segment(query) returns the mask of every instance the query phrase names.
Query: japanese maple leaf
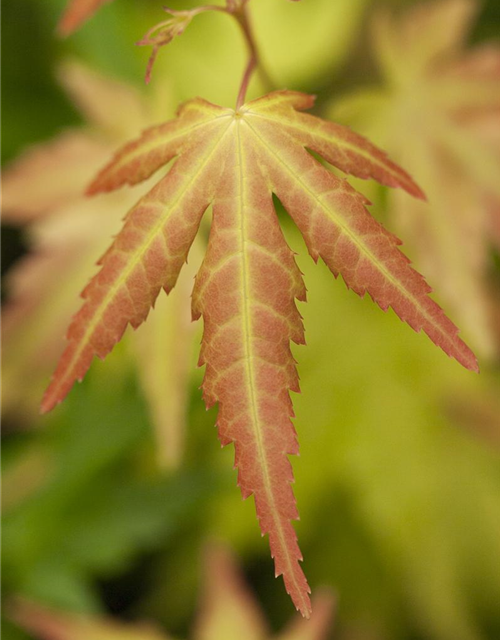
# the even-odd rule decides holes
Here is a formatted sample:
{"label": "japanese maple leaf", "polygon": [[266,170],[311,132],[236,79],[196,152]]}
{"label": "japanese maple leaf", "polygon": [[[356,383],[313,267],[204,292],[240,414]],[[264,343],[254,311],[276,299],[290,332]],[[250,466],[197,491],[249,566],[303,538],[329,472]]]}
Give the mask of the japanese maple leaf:
{"label": "japanese maple leaf", "polygon": [[[206,554],[204,570],[204,584],[201,594],[201,606],[190,637],[194,640],[265,640],[271,638],[266,621],[261,610],[242,577],[231,554],[222,547],[211,547]],[[116,620],[53,610],[45,606],[18,598],[7,606],[9,617],[23,628],[33,633],[42,640],[115,640],[167,640],[171,637],[149,624],[126,624]],[[332,624],[334,597],[326,590],[315,599],[315,612],[310,620],[293,619],[281,633],[271,636],[278,640],[323,640]]]}
{"label": "japanese maple leaf", "polygon": [[498,43],[483,43],[465,51],[466,38],[480,4],[472,0],[443,0],[413,7],[397,19],[383,14],[375,21],[374,47],[385,81],[383,88],[360,92],[332,110],[339,117],[354,116],[350,119],[417,175],[428,197],[428,203],[403,200],[398,193],[391,194],[389,208],[401,232],[413,242],[421,267],[429,277],[441,281],[440,292],[477,348],[487,357],[499,352],[487,275],[490,267],[490,246],[499,236],[495,232],[500,226],[500,49]]}
{"label": "japanese maple leaf", "polygon": [[70,0],[60,20],[58,27],[59,33],[64,36],[68,36],[81,26],[85,22],[103,5],[111,1],[112,0]]}
{"label": "japanese maple leaf", "polygon": [[367,200],[311,156],[307,147],[346,172],[394,187],[399,186],[418,198],[423,195],[412,179],[369,142],[343,127],[298,112],[313,105],[311,96],[291,91],[278,91],[242,106],[237,112],[196,98],[181,107],[177,119],[145,131],[139,139],[125,146],[89,187],[91,195],[142,181],[177,156],[166,176],[128,212],[124,227],[100,262],[101,269],[82,293],[85,303],[68,328],[68,344],[42,402],[42,411],[50,410],[65,397],[75,381],[82,379],[94,356],[105,357],[122,336],[128,324],[137,327],[144,321],[161,288],[172,290],[207,207],[213,205],[213,217],[207,253],[196,279],[193,295],[193,318],[203,315],[204,330],[200,364],[206,364],[203,392],[207,407],[219,402],[218,429],[222,445],[234,442],[239,485],[244,497],[254,495],[261,531],[269,535],[272,556],[296,607],[306,616],[310,614],[309,588],[299,563],[302,558],[291,521],[298,517],[291,486],[293,472],[287,455],[299,452],[289,392],[300,390],[289,342],[304,343],[303,324],[294,299],[305,300],[305,286],[279,226],[272,200],[273,193],[281,200],[303,235],[312,258],[322,258],[336,276],[341,273],[347,285],[361,296],[368,292],[384,311],[391,308],[416,331],[424,330],[435,343],[469,369],[477,370],[476,358],[458,336],[458,330],[429,295],[430,288],[398,249],[400,241],[371,217],[365,207]]}
{"label": "japanese maple leaf", "polygon": [[[108,237],[119,230],[124,210],[131,207],[142,192],[108,194],[101,199],[91,200],[83,196],[85,188],[98,167],[126,137],[129,130],[146,126],[155,121],[157,112],[169,109],[169,97],[157,94],[147,103],[133,87],[96,73],[76,63],[67,63],[60,70],[62,84],[87,121],[86,126],[65,131],[53,139],[28,149],[5,170],[3,176],[3,217],[9,224],[24,226],[31,250],[8,272],[6,281],[7,299],[3,315],[3,411],[22,419],[36,417],[39,401],[53,362],[61,354],[61,337],[71,317],[78,309],[77,293],[86,282],[89,272],[106,247]],[[165,467],[178,465],[182,456],[185,420],[194,338],[193,327],[190,322],[190,293],[196,265],[201,261],[202,241],[195,249],[201,260],[193,260],[174,296],[158,298],[154,319],[130,338],[129,346],[156,431],[159,462]]]}

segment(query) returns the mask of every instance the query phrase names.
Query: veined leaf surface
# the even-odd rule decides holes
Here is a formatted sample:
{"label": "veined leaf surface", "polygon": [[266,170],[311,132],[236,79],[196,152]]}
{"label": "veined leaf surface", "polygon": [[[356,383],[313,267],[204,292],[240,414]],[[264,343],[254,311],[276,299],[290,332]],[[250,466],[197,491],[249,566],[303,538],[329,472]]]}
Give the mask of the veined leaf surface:
{"label": "veined leaf surface", "polygon": [[162,286],[168,293],[174,286],[207,206],[213,205],[213,220],[207,253],[197,277],[193,297],[193,317],[204,316],[204,334],[200,362],[206,366],[203,388],[207,406],[219,402],[218,434],[223,445],[234,441],[240,486],[244,498],[253,494],[262,532],[268,533],[277,575],[281,574],[295,605],[306,617],[310,613],[309,588],[299,563],[302,558],[291,521],[298,516],[290,484],[294,478],[287,455],[299,452],[289,391],[300,390],[289,342],[304,343],[302,322],[294,300],[305,300],[305,288],[292,254],[283,237],[273,208],[272,193],[279,197],[301,230],[313,259],[322,258],[336,276],[341,273],[348,287],[362,295],[368,292],[384,311],[391,308],[417,331],[424,330],[434,342],[468,369],[477,370],[476,358],[458,336],[458,330],[429,295],[430,288],[398,249],[399,241],[368,214],[365,198],[315,160],[305,147],[312,148],[340,169],[362,178],[372,177],[389,186],[399,186],[418,198],[423,194],[409,176],[369,142],[338,125],[332,125],[312,116],[300,116],[296,111],[312,106],[311,96],[282,90],[246,104],[237,112],[197,99],[185,104],[176,120],[146,131],[140,138],[124,147],[94,181],[88,192],[106,191],[145,179],[177,155],[167,175],[128,213],[124,228],[100,262],[101,270],[83,292],[85,303],[69,327],[67,347],[44,398],[42,408],[46,412],[63,399],[75,381],[83,377],[94,355],[104,357],[121,337],[128,323],[137,328],[145,319]]}

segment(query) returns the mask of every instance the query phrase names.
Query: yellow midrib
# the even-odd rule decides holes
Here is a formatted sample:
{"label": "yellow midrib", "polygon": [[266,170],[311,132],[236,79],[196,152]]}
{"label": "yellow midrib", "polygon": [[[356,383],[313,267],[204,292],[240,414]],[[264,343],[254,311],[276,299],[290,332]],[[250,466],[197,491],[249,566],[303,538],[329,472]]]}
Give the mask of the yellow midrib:
{"label": "yellow midrib", "polygon": [[229,117],[226,115],[222,116],[218,116],[198,123],[177,131],[171,136],[167,138],[153,139],[149,143],[141,145],[130,152],[113,165],[113,174],[120,170],[124,166],[131,162],[136,158],[142,155],[149,153],[157,148],[165,145],[174,143],[176,140],[186,136],[192,135],[194,131],[195,131],[214,122],[222,117]]}
{"label": "yellow midrib", "polygon": [[420,305],[414,295],[410,292],[396,279],[392,275],[385,266],[360,240],[352,230],[345,224],[343,220],[324,204],[316,193],[301,179],[300,175],[292,171],[289,166],[280,159],[278,155],[273,149],[248,121],[246,123],[261,144],[284,168],[289,174],[293,176],[294,180],[301,185],[302,189],[312,197],[329,217],[333,219],[335,223],[369,261],[374,264],[387,280],[400,291],[403,296],[415,306],[426,320],[430,324],[443,336],[448,343],[453,343],[449,337],[440,326],[435,323],[433,319]]}
{"label": "yellow midrib", "polygon": [[[118,290],[124,283],[150,247],[152,243],[156,238],[157,234],[166,221],[167,217],[163,216],[158,221],[151,230],[147,237],[146,241],[137,252],[133,259],[128,262],[124,270],[110,288],[108,292],[94,314],[83,336],[79,341],[80,346],[76,350],[73,357],[70,362],[66,367],[66,374],[60,380],[56,388],[60,388],[66,381],[67,379],[72,377],[72,371],[79,359],[90,337],[101,320],[105,310],[116,294]],[[173,203],[169,203],[169,212],[173,211],[179,201],[190,186],[195,181],[211,159],[228,130],[231,123],[229,123],[225,130],[217,140],[199,167],[197,171],[193,174],[183,190],[179,191]]]}
{"label": "yellow midrib", "polygon": [[[402,176],[377,158],[368,153],[367,151],[344,140],[336,138],[330,138],[321,132],[315,131],[314,135],[327,142],[332,142],[337,145],[342,149],[354,152],[374,164],[388,173],[400,182]],[[284,123],[278,118],[256,112],[248,111],[248,115],[259,117],[282,126],[287,126],[293,129],[296,129],[308,135],[311,135],[310,130],[297,122],[288,120]],[[411,180],[406,179],[405,182],[411,182]]]}
{"label": "yellow midrib", "polygon": [[[245,361],[246,376],[248,381],[249,397],[251,409],[251,419],[263,476],[265,491],[275,528],[288,568],[288,577],[295,586],[295,592],[303,599],[301,590],[296,580],[293,563],[297,560],[292,561],[277,509],[270,478],[270,473],[263,436],[263,427],[261,423],[256,397],[254,363],[251,346],[251,325],[249,283],[249,271],[247,249],[248,238],[246,230],[245,201],[243,167],[243,157],[240,126],[241,119],[237,120],[237,129],[239,165],[239,207],[241,240],[240,244],[242,256],[242,284],[243,306],[243,326]],[[303,604],[304,612],[308,608]]]}

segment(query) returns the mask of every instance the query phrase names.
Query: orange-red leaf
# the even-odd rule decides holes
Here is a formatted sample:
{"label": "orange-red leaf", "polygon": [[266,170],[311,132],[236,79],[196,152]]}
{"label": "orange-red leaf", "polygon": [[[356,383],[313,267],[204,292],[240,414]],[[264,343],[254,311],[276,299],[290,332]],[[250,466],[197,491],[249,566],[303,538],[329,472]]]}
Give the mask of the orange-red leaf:
{"label": "orange-red leaf", "polygon": [[103,5],[112,0],[70,0],[60,21],[58,27],[59,33],[63,36],[68,36],[81,26],[86,21]]}
{"label": "orange-red leaf", "polygon": [[[308,249],[315,260],[321,257],[336,276],[340,273],[348,286],[361,296],[368,292],[384,311],[392,307],[399,317],[417,331],[424,330],[434,343],[469,369],[477,370],[476,359],[468,347],[457,336],[458,330],[434,301],[428,295],[431,290],[421,275],[411,268],[408,260],[397,248],[401,242],[381,226],[366,210],[364,198],[347,183],[326,170],[284,130],[262,115],[262,99],[248,109],[247,122],[276,194],[282,201],[304,236]],[[401,171],[392,170],[385,175],[386,181],[390,185],[389,175],[396,181],[397,172],[404,177],[395,183],[417,196],[421,193],[408,176]],[[366,177],[365,159],[357,162],[351,158],[348,165],[351,174],[360,169],[358,175]],[[373,157],[374,153],[369,147],[365,153]],[[383,159],[385,155],[378,151],[377,157]],[[318,120],[320,132],[323,128],[322,121]]]}
{"label": "orange-red leaf", "polygon": [[401,187],[418,198],[423,195],[411,178],[371,144],[345,129],[295,112],[311,105],[311,97],[284,90],[249,103],[236,112],[198,100],[186,104],[175,121],[150,129],[137,141],[126,146],[99,175],[89,192],[105,191],[147,178],[165,163],[178,156],[165,178],[129,212],[124,228],[101,261],[102,268],[83,293],[86,302],[69,327],[69,343],[43,401],[43,410],[49,410],[66,395],[74,381],[82,378],[94,355],[105,357],[130,323],[135,328],[145,319],[161,287],[168,291],[173,287],[206,208],[213,203],[213,219],[207,253],[197,277],[193,297],[193,316],[204,316],[204,334],[200,362],[206,366],[203,388],[207,406],[219,402],[218,433],[223,445],[234,442],[239,484],[244,498],[253,494],[262,532],[268,534],[277,575],[281,575],[296,607],[306,616],[310,614],[309,588],[299,563],[302,558],[291,521],[298,517],[291,486],[293,478],[288,456],[299,452],[289,391],[298,391],[298,380],[289,342],[304,343],[302,322],[294,300],[305,300],[305,288],[292,254],[283,237],[273,208],[272,193],[279,197],[300,228],[313,258],[322,257],[335,275],[341,274],[348,286],[363,296],[367,291],[384,311],[390,307],[417,332],[423,329],[436,344],[468,368],[477,369],[475,357],[458,336],[456,327],[429,297],[430,288],[398,249],[399,241],[368,214],[365,199],[313,158],[306,148],[313,149],[341,169],[362,177],[374,176],[384,184]]}
{"label": "orange-red leaf", "polygon": [[208,407],[219,401],[218,430],[222,445],[235,442],[236,465],[239,470],[238,483],[245,498],[253,494],[262,532],[269,533],[271,552],[275,560],[277,576],[283,574],[286,587],[297,607],[305,616],[310,613],[309,589],[299,564],[302,558],[290,520],[298,517],[291,486],[294,477],[286,454],[298,454],[298,442],[290,418],[294,416],[288,390],[299,391],[298,380],[290,350],[290,339],[300,344],[304,342],[302,322],[293,298],[305,299],[305,288],[291,252],[284,240],[274,212],[271,194],[246,128],[237,127],[214,203],[212,226],[207,254],[197,278],[193,296],[193,314],[204,318],[204,333],[200,364],[206,364],[203,396]]}
{"label": "orange-red leaf", "polygon": [[213,105],[202,99],[194,99],[182,106],[178,111],[177,118],[161,125],[152,127],[144,131],[139,139],[128,144],[118,153],[110,164],[101,172],[90,186],[88,190],[89,195],[100,192],[105,192],[113,190],[125,184],[133,185],[148,178],[173,158],[196,145],[198,139],[202,139],[215,131],[220,131],[218,117],[227,116],[227,110]]}
{"label": "orange-red leaf", "polygon": [[[82,293],[85,303],[73,320],[68,331],[69,344],[63,355],[42,403],[42,412],[47,411],[63,399],[75,381],[82,379],[95,355],[103,358],[121,338],[128,324],[137,327],[145,320],[162,286],[168,292],[174,285],[198,229],[201,218],[213,195],[224,159],[223,131],[229,127],[227,121],[214,119],[210,130],[205,130],[202,140],[193,139],[191,144],[171,170],[129,213],[124,227],[110,248],[100,260],[101,270]],[[135,157],[131,164],[135,170],[138,166]],[[146,164],[148,170],[157,164]],[[101,176],[100,185],[106,184]]]}
{"label": "orange-red leaf", "polygon": [[360,178],[372,178],[384,185],[402,188],[412,195],[421,199],[425,198],[423,192],[407,173],[389,159],[386,154],[366,139],[343,126],[336,123],[326,121],[299,111],[313,107],[315,97],[291,91],[277,91],[252,103],[252,115],[259,115],[265,122],[264,127],[279,125],[279,129],[291,135],[300,145],[317,153],[330,163],[344,172]]}

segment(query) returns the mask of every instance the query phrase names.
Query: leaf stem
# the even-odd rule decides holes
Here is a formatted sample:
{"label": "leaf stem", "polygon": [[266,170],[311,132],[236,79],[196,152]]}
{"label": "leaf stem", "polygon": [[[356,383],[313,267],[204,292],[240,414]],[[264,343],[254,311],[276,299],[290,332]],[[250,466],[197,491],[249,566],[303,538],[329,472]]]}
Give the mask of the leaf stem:
{"label": "leaf stem", "polygon": [[244,104],[246,94],[252,74],[258,66],[263,83],[271,89],[274,85],[269,75],[263,66],[259,57],[254,37],[252,31],[247,8],[247,0],[243,0],[239,6],[234,8],[232,13],[239,24],[241,28],[246,41],[249,52],[249,59],[244,72],[237,98],[236,105],[236,111]]}
{"label": "leaf stem", "polygon": [[157,24],[147,31],[144,37],[135,44],[142,46],[152,46],[153,50],[149,59],[146,72],[146,84],[150,82],[153,66],[160,48],[170,43],[174,38],[183,34],[193,18],[199,14],[213,11],[227,14],[233,16],[241,27],[249,52],[249,59],[245,68],[236,103],[236,110],[244,104],[246,93],[253,73],[257,67],[263,82],[269,92],[276,86],[263,66],[259,57],[249,18],[247,7],[249,0],[226,0],[226,6],[212,5],[206,5],[187,10],[179,10],[171,9],[165,6],[163,8],[170,16],[170,18]]}

